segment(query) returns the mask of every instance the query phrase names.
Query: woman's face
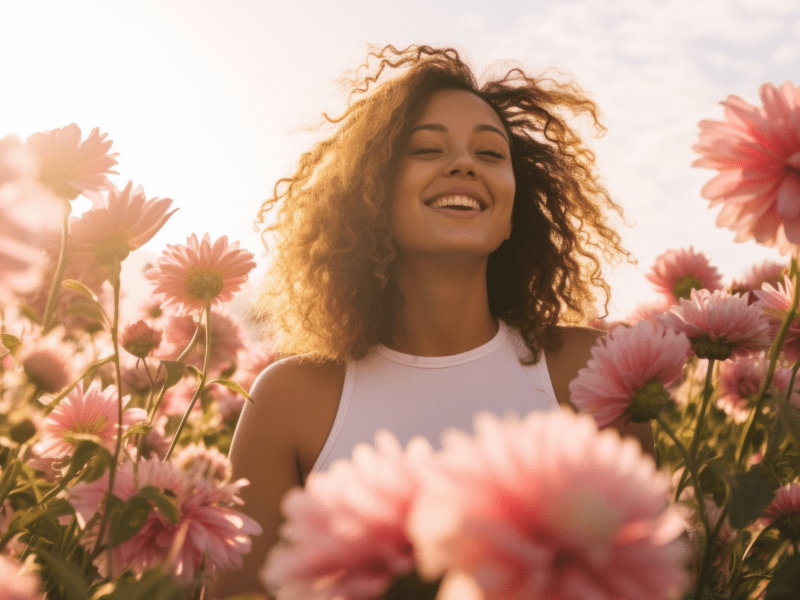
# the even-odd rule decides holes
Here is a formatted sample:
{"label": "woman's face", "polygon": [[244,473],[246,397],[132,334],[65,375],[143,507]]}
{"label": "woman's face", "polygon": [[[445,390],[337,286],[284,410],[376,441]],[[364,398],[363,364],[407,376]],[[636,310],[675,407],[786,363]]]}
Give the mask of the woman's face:
{"label": "woman's face", "polygon": [[[475,94],[461,90],[441,90],[433,94],[420,118],[413,126],[409,143],[400,161],[398,174],[391,199],[390,220],[396,246],[403,255],[459,255],[488,256],[510,237],[512,208],[516,189],[508,142],[502,123],[492,108]],[[480,209],[438,208],[442,198],[455,198],[458,203],[470,198],[479,201]]]}

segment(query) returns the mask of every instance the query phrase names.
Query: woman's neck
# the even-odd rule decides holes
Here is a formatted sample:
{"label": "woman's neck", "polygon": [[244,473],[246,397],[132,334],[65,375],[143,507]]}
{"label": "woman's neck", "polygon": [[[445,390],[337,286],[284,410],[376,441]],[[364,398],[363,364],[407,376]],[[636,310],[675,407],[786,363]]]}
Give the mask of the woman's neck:
{"label": "woman's neck", "polygon": [[384,344],[397,351],[418,356],[448,356],[462,353],[478,347],[490,341],[498,332],[499,322],[490,314],[486,281],[486,262],[481,265],[471,265],[447,263],[425,263],[424,267],[399,266],[396,272],[398,288],[405,301],[394,322],[391,344]]}

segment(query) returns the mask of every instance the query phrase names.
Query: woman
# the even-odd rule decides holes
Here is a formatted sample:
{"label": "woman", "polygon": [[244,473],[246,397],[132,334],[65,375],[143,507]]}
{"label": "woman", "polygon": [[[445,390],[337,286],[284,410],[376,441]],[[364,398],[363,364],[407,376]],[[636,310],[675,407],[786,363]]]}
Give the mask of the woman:
{"label": "woman", "polygon": [[[282,198],[284,202],[275,225],[277,253],[253,313],[263,321],[284,357],[260,374],[237,428],[230,453],[235,477],[245,477],[252,483],[242,491],[246,512],[261,523],[265,535],[255,539],[242,571],[221,573],[212,598],[263,589],[257,577],[270,547],[279,540],[280,501],[292,486],[304,485],[309,472],[325,470],[335,458],[348,458],[356,442],[372,442],[376,429],[388,427],[404,446],[413,435],[425,435],[435,447],[444,427],[471,430],[471,415],[479,409],[516,413],[571,407],[568,385],[590,357],[590,349],[602,331],[574,325],[592,316],[593,288],[600,287],[609,295],[594,248],[608,258],[623,254],[617,233],[607,226],[604,208],[621,212],[598,179],[592,154],[563,118],[562,110],[588,115],[599,130],[598,109],[576,86],[530,78],[518,69],[480,87],[455,50],[413,46],[401,51],[389,46],[373,56],[381,61],[373,74],[354,78],[349,107],[338,120],[327,117],[337,130],[301,157],[296,175],[277,183],[274,196],[263,205],[259,219]],[[653,441],[650,423],[625,424],[612,424],[623,433],[635,435],[652,455]],[[382,81],[387,68],[394,76]]]}

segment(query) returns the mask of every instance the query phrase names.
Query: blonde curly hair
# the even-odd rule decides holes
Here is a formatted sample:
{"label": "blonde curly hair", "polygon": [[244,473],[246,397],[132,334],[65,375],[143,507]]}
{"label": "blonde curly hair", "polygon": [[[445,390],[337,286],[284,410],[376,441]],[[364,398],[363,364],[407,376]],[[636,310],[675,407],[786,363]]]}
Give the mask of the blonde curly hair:
{"label": "blonde curly hair", "polygon": [[[557,323],[583,323],[596,315],[594,288],[604,289],[606,316],[610,294],[595,249],[608,261],[623,255],[635,263],[621,246],[619,233],[608,226],[604,209],[612,209],[622,217],[622,209],[611,199],[596,170],[595,157],[563,117],[564,108],[573,115],[588,115],[598,135],[604,132],[597,107],[576,84],[528,76],[519,68],[510,69],[503,78],[478,85],[472,71],[455,49],[413,45],[401,51],[389,45],[377,52],[370,52],[364,65],[368,74],[347,80],[351,88],[346,111],[339,118],[324,117],[331,124],[339,124],[334,133],[302,155],[294,175],[277,181],[272,197],[263,203],[255,224],[263,226],[266,213],[283,199],[276,221],[261,233],[267,249],[266,232],[276,232],[276,252],[248,316],[273,341],[279,355],[309,354],[313,360],[342,363],[362,358],[373,344],[390,342],[391,325],[403,302],[394,278],[396,252],[388,218],[390,192],[412,128],[434,92],[443,89],[468,90],[487,102],[497,113],[508,134],[516,186],[511,237],[489,256],[487,268],[488,294],[491,314],[519,330],[531,354],[521,364],[538,362],[542,350],[560,347]],[[392,76],[378,83],[388,66]],[[370,71],[369,58],[381,61]]]}

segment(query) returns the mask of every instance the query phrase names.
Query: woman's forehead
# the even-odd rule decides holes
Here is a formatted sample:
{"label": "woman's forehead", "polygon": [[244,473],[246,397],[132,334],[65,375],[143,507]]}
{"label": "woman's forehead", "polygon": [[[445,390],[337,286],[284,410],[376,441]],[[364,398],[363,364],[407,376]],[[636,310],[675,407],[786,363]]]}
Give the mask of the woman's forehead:
{"label": "woman's forehead", "polygon": [[438,123],[467,121],[482,122],[493,125],[502,129],[503,125],[495,110],[485,101],[473,93],[465,90],[446,89],[439,90],[432,94],[421,114],[414,126],[427,123]]}

